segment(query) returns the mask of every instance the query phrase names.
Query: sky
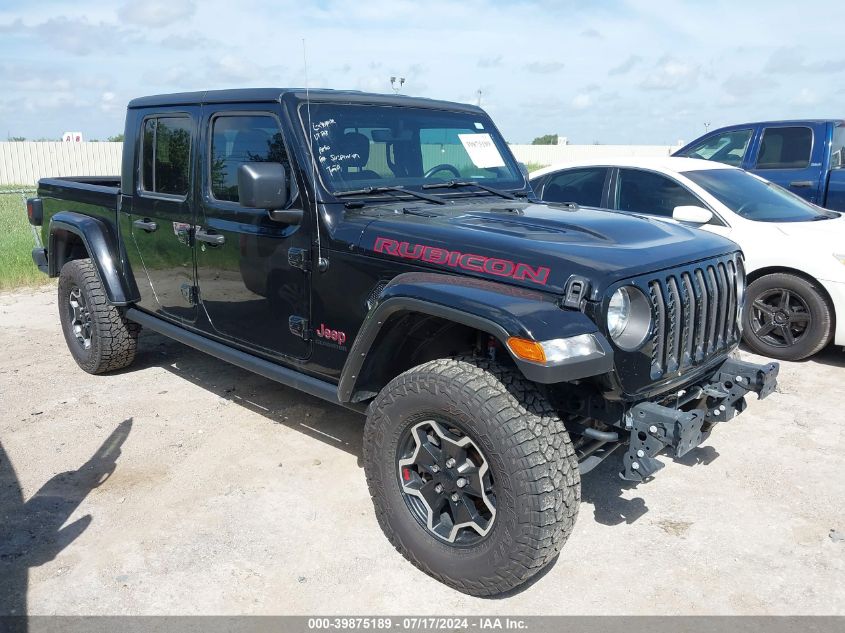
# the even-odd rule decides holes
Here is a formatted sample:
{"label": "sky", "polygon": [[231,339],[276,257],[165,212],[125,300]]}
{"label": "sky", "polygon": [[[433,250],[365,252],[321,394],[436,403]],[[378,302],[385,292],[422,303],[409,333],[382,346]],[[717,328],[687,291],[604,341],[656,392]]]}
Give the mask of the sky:
{"label": "sky", "polygon": [[305,59],[309,86],[391,92],[390,76],[405,77],[404,94],[473,103],[480,101],[509,142],[524,143],[544,134],[560,134],[573,143],[670,144],[695,138],[709,128],[747,121],[786,118],[845,117],[845,1],[815,1],[799,12],[795,2],[746,0],[687,2],[653,1],[485,0],[317,0],[139,0],[107,2],[87,0],[0,0],[0,135],[58,139],[66,131],[82,131],[87,141],[122,133],[125,104],[132,98],[149,94],[235,87],[300,87],[306,84]]}

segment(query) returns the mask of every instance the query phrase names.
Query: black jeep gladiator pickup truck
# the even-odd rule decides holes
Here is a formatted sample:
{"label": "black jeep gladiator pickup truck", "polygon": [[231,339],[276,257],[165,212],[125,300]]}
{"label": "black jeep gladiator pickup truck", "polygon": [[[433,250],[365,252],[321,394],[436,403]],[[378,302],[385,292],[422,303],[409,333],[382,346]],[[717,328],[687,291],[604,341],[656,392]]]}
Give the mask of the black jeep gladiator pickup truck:
{"label": "black jeep gladiator pickup truck", "polygon": [[735,244],[713,234],[619,213],[537,202],[526,178],[491,119],[478,107],[426,99],[325,90],[249,89],[139,97],[128,105],[121,177],[44,179],[26,207],[44,242],[32,253],[37,266],[58,281],[58,305],[66,343],[80,367],[91,374],[117,370],[132,363],[142,326],[289,386],[366,414],[364,468],[379,524],[397,549],[424,572],[466,593],[491,596],[522,584],[557,555],[573,527],[580,499],[580,477],[619,447],[624,448],[621,477],[642,482],[663,466],[655,457],[665,449],[680,457],[701,443],[715,425],[743,411],[747,392],[766,398],[775,388],[778,365],[757,365],[735,360],[745,287],[742,256]]}

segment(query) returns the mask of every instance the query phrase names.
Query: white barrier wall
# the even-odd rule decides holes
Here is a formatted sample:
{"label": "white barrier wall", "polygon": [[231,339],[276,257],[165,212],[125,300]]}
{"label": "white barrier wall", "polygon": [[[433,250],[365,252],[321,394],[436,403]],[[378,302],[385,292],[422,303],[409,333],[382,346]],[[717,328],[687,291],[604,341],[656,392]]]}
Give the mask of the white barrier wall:
{"label": "white barrier wall", "polygon": [[[110,176],[119,175],[123,142],[0,142],[0,185],[35,185],[40,178],[60,176]],[[593,159],[617,156],[667,156],[679,147],[656,145],[510,145],[519,162],[535,165],[549,165],[567,161]]]}
{"label": "white barrier wall", "polygon": [[593,160],[615,157],[656,157],[667,156],[681,147],[679,146],[651,145],[510,145],[511,149],[519,161],[526,164],[541,165],[546,166],[568,161]]}
{"label": "white barrier wall", "polygon": [[60,176],[108,176],[119,175],[123,143],[110,142],[0,142],[0,185],[16,184],[23,185],[35,185],[40,178]]}

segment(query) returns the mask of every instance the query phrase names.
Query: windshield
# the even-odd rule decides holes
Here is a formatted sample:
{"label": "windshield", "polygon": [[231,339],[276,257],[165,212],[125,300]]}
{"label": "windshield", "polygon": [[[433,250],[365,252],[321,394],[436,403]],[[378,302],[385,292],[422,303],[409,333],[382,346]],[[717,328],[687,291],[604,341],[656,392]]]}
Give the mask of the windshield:
{"label": "windshield", "polygon": [[[310,141],[322,181],[329,190],[335,193],[382,187],[405,187],[416,190],[428,185],[456,180],[473,181],[502,190],[524,188],[525,180],[505,143],[486,115],[407,107],[348,104],[312,103],[309,112],[305,104],[299,109],[304,129],[310,130]],[[434,189],[433,194],[455,193],[456,189]],[[484,191],[472,190],[473,194],[490,195]],[[471,193],[466,189],[460,189],[463,194]]]}
{"label": "windshield", "polygon": [[685,176],[704,189],[737,214],[749,220],[767,222],[794,222],[818,220],[836,216],[832,213],[827,213],[780,187],[738,169],[717,169],[685,172]]}

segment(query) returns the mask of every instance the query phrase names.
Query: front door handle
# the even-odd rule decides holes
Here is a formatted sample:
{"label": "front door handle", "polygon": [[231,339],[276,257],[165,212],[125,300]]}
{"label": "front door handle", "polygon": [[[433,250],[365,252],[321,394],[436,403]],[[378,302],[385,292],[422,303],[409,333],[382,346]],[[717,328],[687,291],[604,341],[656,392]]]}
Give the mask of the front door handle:
{"label": "front door handle", "polygon": [[132,225],[136,228],[141,229],[147,232],[153,232],[157,230],[157,223],[150,221],[147,217],[142,220],[135,220]]}
{"label": "front door handle", "polygon": [[218,234],[211,234],[200,228],[197,228],[195,234],[195,239],[198,241],[209,244],[213,246],[222,246],[225,242],[225,236]]}
{"label": "front door handle", "polygon": [[789,186],[799,188],[809,188],[814,186],[813,182],[809,180],[804,180],[802,181],[794,181],[790,182]]}

